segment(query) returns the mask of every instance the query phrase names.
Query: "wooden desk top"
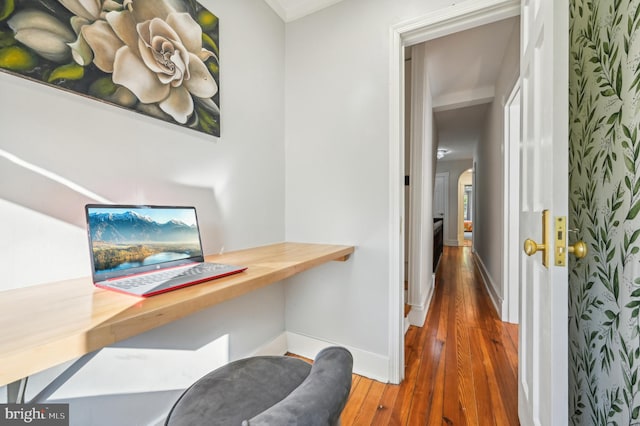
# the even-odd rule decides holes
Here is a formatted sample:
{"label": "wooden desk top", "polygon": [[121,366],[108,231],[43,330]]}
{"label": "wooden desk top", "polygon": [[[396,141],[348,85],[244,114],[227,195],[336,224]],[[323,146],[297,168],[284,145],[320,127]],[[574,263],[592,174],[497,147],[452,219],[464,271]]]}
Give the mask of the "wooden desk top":
{"label": "wooden desk top", "polygon": [[0,386],[4,385],[186,316],[206,308],[274,283],[311,268],[333,260],[345,261],[355,249],[350,246],[292,243],[281,243],[205,257],[208,261],[249,266],[245,272],[143,299],[95,287],[89,277],[0,292]]}

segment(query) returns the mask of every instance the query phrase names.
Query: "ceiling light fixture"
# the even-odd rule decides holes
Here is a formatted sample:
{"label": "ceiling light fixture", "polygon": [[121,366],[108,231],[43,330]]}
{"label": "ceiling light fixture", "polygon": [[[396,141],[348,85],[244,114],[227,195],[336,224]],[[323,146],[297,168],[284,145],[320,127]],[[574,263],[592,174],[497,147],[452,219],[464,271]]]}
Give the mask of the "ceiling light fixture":
{"label": "ceiling light fixture", "polygon": [[441,159],[447,154],[450,152],[449,150],[441,148],[439,148],[437,149],[437,153],[436,155],[437,159]]}

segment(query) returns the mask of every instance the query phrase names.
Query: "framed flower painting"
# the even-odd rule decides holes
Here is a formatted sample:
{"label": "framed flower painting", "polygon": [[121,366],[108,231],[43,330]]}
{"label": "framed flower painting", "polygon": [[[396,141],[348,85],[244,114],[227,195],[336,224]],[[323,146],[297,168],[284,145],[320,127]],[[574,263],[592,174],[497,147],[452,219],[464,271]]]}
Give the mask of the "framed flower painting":
{"label": "framed flower painting", "polygon": [[195,0],[0,0],[0,69],[8,72],[215,136],[220,136],[219,81],[219,37],[218,18]]}

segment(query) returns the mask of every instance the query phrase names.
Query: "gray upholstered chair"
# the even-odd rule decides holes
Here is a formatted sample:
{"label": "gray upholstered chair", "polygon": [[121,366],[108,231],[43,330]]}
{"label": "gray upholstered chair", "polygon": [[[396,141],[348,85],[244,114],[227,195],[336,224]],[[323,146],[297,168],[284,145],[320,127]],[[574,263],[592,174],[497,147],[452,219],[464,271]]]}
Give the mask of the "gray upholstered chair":
{"label": "gray upholstered chair", "polygon": [[312,366],[301,359],[283,356],[261,356],[242,359],[228,364],[206,375],[185,391],[172,408],[165,424],[169,426],[231,425],[236,426],[283,426],[288,425],[311,426],[331,426],[339,424],[340,415],[346,403],[351,388],[353,359],[349,351],[341,347],[330,347],[319,351]]}

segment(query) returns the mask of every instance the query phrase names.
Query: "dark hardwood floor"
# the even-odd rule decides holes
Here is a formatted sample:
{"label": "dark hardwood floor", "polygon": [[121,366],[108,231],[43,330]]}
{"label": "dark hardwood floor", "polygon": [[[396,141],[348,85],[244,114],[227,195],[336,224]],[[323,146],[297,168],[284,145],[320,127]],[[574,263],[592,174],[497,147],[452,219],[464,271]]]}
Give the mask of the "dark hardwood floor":
{"label": "dark hardwood floor", "polygon": [[343,426],[354,425],[450,425],[507,426],[518,425],[517,404],[517,325],[502,323],[497,316],[474,264],[469,247],[445,247],[436,278],[435,293],[423,328],[411,326],[405,337],[405,379],[401,385],[384,384],[354,374],[351,395],[341,417]]}

